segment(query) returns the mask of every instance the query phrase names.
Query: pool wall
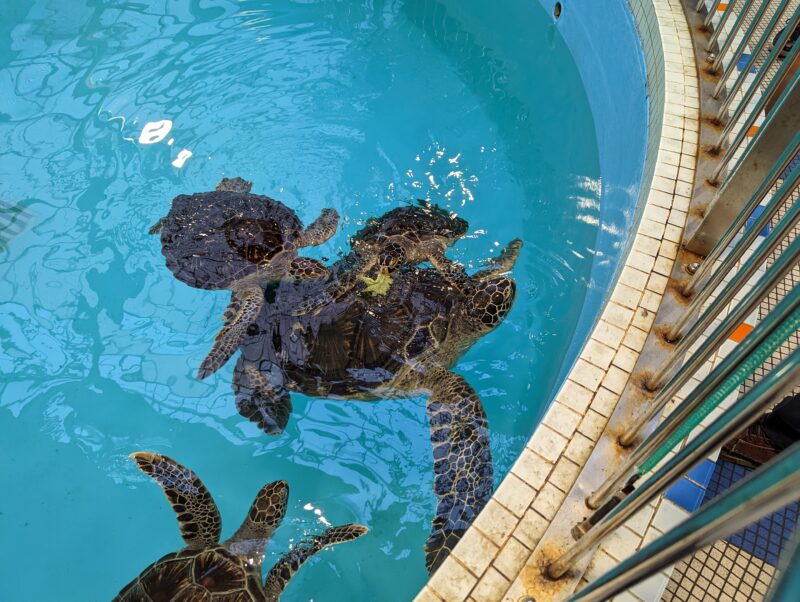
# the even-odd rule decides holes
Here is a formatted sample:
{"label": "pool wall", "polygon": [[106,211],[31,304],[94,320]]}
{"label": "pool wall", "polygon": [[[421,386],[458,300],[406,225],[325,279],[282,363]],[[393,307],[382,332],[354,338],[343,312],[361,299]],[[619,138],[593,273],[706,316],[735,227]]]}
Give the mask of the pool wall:
{"label": "pool wall", "polygon": [[[634,233],[601,315],[548,410],[509,473],[460,543],[416,598],[420,601],[518,601],[536,588],[540,565],[549,557],[541,544],[554,518],[574,486],[621,395],[651,329],[678,252],[694,180],[698,134],[698,96],[697,73],[691,38],[679,0],[629,0],[630,15],[634,18],[644,55],[649,121],[641,189],[637,207],[630,217]],[[626,536],[636,548],[647,539],[653,515],[646,517],[639,530],[625,528]],[[592,27],[583,26],[584,35],[591,38],[597,51],[604,45],[595,38],[601,30],[612,36],[615,32],[595,21]],[[590,4],[564,2],[563,20],[568,12]],[[624,82],[611,92],[623,98],[627,91]],[[599,564],[590,565],[587,578],[597,571],[607,568]],[[626,542],[610,541],[603,545],[620,545]],[[580,574],[570,584],[576,587]]]}
{"label": "pool wall", "polygon": [[[663,90],[648,90],[644,54],[632,12],[625,0],[607,0],[601,3],[582,0],[561,2],[563,10],[554,27],[565,42],[578,68],[594,119],[601,173],[599,225],[590,280],[581,316],[574,333],[571,347],[558,382],[562,380],[572,365],[599,315],[599,311],[607,299],[633,239],[630,235],[641,216],[642,203],[640,197],[652,175],[652,161],[649,174],[645,170],[645,158],[650,156],[653,140],[647,140],[650,96],[663,97]],[[554,0],[538,0],[548,14],[552,16]],[[654,130],[660,130],[659,124],[654,124]]]}

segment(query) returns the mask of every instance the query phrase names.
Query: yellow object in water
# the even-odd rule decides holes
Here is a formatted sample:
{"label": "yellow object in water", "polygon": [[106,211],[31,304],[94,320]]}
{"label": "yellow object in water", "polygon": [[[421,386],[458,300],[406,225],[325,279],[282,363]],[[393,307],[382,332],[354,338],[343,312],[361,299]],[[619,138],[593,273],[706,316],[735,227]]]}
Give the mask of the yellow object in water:
{"label": "yellow object in water", "polygon": [[376,278],[371,278],[367,276],[359,276],[359,279],[363,281],[367,285],[363,291],[375,295],[385,295],[388,291],[393,280],[386,269],[382,269]]}

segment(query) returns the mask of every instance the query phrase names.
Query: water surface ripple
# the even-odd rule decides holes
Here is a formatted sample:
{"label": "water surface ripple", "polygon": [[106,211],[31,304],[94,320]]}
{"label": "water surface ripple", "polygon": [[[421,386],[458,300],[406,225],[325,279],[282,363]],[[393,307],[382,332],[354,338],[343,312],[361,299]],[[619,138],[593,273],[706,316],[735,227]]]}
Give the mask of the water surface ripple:
{"label": "water surface ripple", "polygon": [[[348,250],[347,238],[365,222],[410,198],[429,198],[470,220],[470,234],[448,253],[473,269],[517,235],[526,243],[514,273],[520,292],[507,322],[477,343],[455,368],[479,391],[488,412],[498,482],[520,451],[552,392],[584,301],[599,218],[599,172],[593,122],[577,70],[539,3],[506,0],[492,10],[478,0],[251,1],[223,2],[9,0],[0,9],[0,218],[0,405],[0,438],[4,443],[0,529],[9,548],[0,569],[0,600],[107,600],[149,563],[180,545],[176,523],[157,487],[137,473],[127,454],[140,449],[166,453],[200,473],[221,508],[224,537],[235,530],[258,489],[268,480],[287,479],[292,490],[286,522],[268,551],[267,566],[293,542],[287,534],[319,530],[319,523],[361,522],[371,527],[370,535],[326,553],[299,573],[286,591],[286,600],[409,600],[425,580],[422,548],[434,510],[428,426],[422,399],[348,403],[294,397],[294,413],[284,436],[269,439],[236,413],[229,385],[233,363],[203,383],[192,377],[219,327],[227,293],[196,290],[176,281],[164,266],[157,239],[146,234],[177,194],[211,189],[222,176],[242,176],[254,181],[254,191],[284,200],[307,224],[327,205],[343,215],[341,232],[307,254],[332,260]],[[146,124],[164,120],[162,127],[139,142]]]}

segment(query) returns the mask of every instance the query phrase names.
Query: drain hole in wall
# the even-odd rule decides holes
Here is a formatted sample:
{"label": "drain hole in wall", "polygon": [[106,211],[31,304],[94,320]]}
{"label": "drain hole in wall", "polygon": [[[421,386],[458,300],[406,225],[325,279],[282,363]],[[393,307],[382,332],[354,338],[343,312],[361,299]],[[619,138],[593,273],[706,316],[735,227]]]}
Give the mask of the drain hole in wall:
{"label": "drain hole in wall", "polygon": [[556,20],[560,18],[562,11],[562,6],[561,2],[556,2],[553,11],[553,15]]}

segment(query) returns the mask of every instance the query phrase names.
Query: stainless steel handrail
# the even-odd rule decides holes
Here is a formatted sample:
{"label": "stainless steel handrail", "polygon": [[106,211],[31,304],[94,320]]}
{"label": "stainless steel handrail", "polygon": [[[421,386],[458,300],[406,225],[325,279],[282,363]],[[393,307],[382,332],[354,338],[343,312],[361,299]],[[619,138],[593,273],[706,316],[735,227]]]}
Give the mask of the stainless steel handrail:
{"label": "stainless steel handrail", "polygon": [[[595,509],[603,505],[617,489],[621,487],[634,468],[672,436],[683,422],[740,366],[742,361],[776,329],[789,315],[800,307],[800,288],[795,287],[773,311],[698,385],[686,397],[628,457],[586,501],[588,507]],[[660,413],[679,390],[716,349],[714,343],[705,345],[697,356],[703,360],[697,362],[693,356],[663,391],[632,423],[620,437],[620,444],[628,445],[632,444],[641,429]],[[718,326],[710,337],[716,342],[724,341],[740,322],[739,316],[750,314],[763,298],[754,287],[737,307],[732,317]],[[770,267],[783,275],[796,264],[797,259],[786,252],[775,266]],[[796,240],[794,251],[800,251],[800,240]]]}
{"label": "stainless steel handrail", "polygon": [[[710,51],[714,47],[724,30],[726,23],[735,10],[736,6],[736,0],[730,0],[721,18],[707,44],[706,50]],[[736,23],[740,23],[746,11],[746,6],[744,10],[740,11],[740,15],[735,24],[732,31],[729,32],[725,42],[719,51],[719,55],[716,59],[721,61],[721,55],[725,52],[724,47],[727,51],[727,46],[732,43],[736,30]]]}
{"label": "stainless steel handrail", "polygon": [[[703,548],[796,500],[800,495],[800,443],[797,443],[726,492],[707,504],[700,512],[690,517],[653,542],[618,565],[571,597],[568,602],[604,602],[690,554]],[[791,586],[796,593],[800,581],[797,574],[790,574],[785,584]],[[797,598],[773,596],[774,602],[784,601]]]}
{"label": "stainless steel handrail", "polygon": [[[740,146],[758,117],[764,110],[767,102],[771,97],[772,92],[779,81],[781,81],[800,51],[800,45],[795,45],[769,85],[740,127],[733,140],[727,147],[713,175],[708,179],[712,182],[717,182],[722,172],[728,164]],[[747,107],[757,87],[757,82],[753,82],[746,95],[726,124],[716,144],[716,148],[721,150],[729,135],[738,124],[739,119]],[[792,83],[788,86],[789,90],[800,80],[800,72],[792,75]],[[771,54],[772,60],[777,56],[777,51],[781,45],[777,45]],[[768,126],[772,113],[767,115],[763,128]],[[766,64],[759,73],[766,72]],[[800,20],[800,10],[795,16]],[[789,91],[785,90],[782,97]]]}
{"label": "stainless steel handrail", "polygon": [[[707,277],[718,259],[745,225],[747,220],[781,177],[800,149],[800,133],[799,131],[782,154],[778,162],[771,170],[766,178],[751,197],[723,235],[708,254],[682,291],[684,295],[692,295],[697,289],[699,283]],[[775,204],[775,212],[780,207]],[[774,196],[770,204],[774,204]]]}
{"label": "stainless steel handrail", "polygon": [[710,27],[714,17],[717,14],[721,0],[714,0],[714,2],[706,17],[704,21],[704,27]]}
{"label": "stainless steel handrail", "polygon": [[[732,271],[758,236],[762,228],[767,226],[772,215],[766,215],[767,209],[744,234],[743,237],[713,274],[704,287],[697,293],[683,313],[676,319],[666,335],[668,341],[677,341],[688,324],[701,309],[728,274]],[[792,205],[786,214],[744,263],[725,289],[712,304],[717,306],[721,303],[727,304],[744,284],[780,243],[800,219],[800,203]],[[800,182],[800,169],[794,169],[775,193],[771,213],[776,212],[794,192]]]}
{"label": "stainless steel handrail", "polygon": [[768,593],[766,602],[783,602],[787,600],[796,600],[800,599],[800,529],[795,529],[795,532],[788,545],[782,552],[778,572]]}
{"label": "stainless steel handrail", "polygon": [[[747,76],[761,52],[769,41],[789,6],[789,0],[781,0],[781,3],[761,36],[752,51],[750,57],[737,77],[720,106],[716,115],[717,120],[723,121],[736,95],[743,86]],[[728,123],[736,123],[744,110],[763,81],[772,65],[777,59],[780,47],[786,42],[785,34],[781,41],[768,55],[762,66],[757,73],[755,78],[734,111],[734,116],[729,119]],[[728,136],[729,131],[719,138],[721,142]],[[793,19],[798,15],[796,13],[790,21],[790,25],[797,22]]]}
{"label": "stainless steel handrail", "polygon": [[[720,78],[712,95],[716,100],[724,89],[726,83],[733,72],[744,53],[745,49],[750,42],[766,9],[772,0],[762,0],[762,3],[748,28],[745,32],[728,64]],[[721,48],[720,52],[713,64],[713,69],[718,70],[724,57],[724,54]],[[752,2],[748,2],[746,6],[740,11],[739,19],[743,20],[747,13]],[[727,41],[731,42],[734,40],[734,35],[731,35]],[[739,89],[735,85],[733,90]]]}
{"label": "stainless steel handrail", "polygon": [[621,526],[637,512],[662,493],[688,471],[734,435],[756,420],[784,394],[792,389],[800,375],[800,351],[794,353],[770,372],[752,389],[735,403],[717,419],[687,443],[685,447],[670,459],[639,487],[631,492],[621,492],[622,501],[588,530],[583,536],[547,567],[547,573],[551,578],[558,579],[566,573],[576,560],[594,548],[602,538]]}

